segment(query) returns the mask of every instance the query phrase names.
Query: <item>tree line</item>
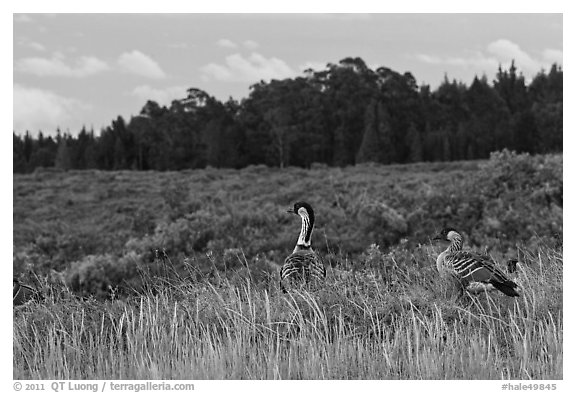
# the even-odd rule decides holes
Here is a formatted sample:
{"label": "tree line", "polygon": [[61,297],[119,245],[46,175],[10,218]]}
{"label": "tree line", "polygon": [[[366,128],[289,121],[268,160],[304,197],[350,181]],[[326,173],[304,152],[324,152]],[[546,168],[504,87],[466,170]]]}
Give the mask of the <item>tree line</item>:
{"label": "tree line", "polygon": [[494,81],[489,82],[485,76],[475,77],[470,85],[446,78],[434,91],[427,85],[419,86],[411,73],[399,73],[383,66],[372,71],[361,58],[346,58],[335,64],[328,64],[325,70],[305,70],[302,76],[253,84],[246,99],[221,102],[198,88],[188,88],[186,97],[173,101],[169,107],[148,100],[139,114],[128,121],[119,116],[97,134],[82,128],[75,136],[58,131],[55,137],[45,136],[40,131],[35,138],[28,131],[23,135],[13,134],[13,172],[18,173],[32,172],[37,167],[56,167],[61,169],[142,170],[178,170],[190,168],[219,167],[239,168],[256,164],[309,167],[313,162],[342,167],[364,162],[391,163],[461,160],[487,158],[490,152],[505,148],[519,152],[545,153],[562,151],[562,129],[563,73],[561,66],[552,65],[549,71],[542,70],[528,83],[512,61],[508,69],[499,68]]}

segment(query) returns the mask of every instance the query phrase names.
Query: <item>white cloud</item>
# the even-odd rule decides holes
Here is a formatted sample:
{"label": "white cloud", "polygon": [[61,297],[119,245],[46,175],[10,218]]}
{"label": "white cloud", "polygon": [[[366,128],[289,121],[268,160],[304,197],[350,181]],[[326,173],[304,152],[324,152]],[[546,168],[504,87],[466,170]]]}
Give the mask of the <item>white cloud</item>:
{"label": "white cloud", "polygon": [[555,63],[562,64],[563,62],[563,51],[559,50],[551,49],[545,49],[543,53],[543,58],[550,63]]}
{"label": "white cloud", "polygon": [[20,46],[30,48],[37,51],[44,51],[46,50],[45,46],[37,42],[36,42],[24,37],[18,39],[18,43]]}
{"label": "white cloud", "polygon": [[232,41],[228,39],[221,39],[217,41],[217,45],[226,48],[237,48],[238,46],[237,44]]}
{"label": "white cloud", "polygon": [[[224,38],[217,41],[217,45],[221,47],[226,48],[235,49],[240,47],[240,44],[237,43],[229,39]],[[251,40],[247,40],[243,41],[241,45],[245,48],[250,50],[254,50],[258,48],[260,46],[258,42]]]}
{"label": "white cloud", "polygon": [[15,65],[15,70],[25,73],[33,74],[39,76],[50,76],[73,77],[84,77],[106,71],[110,68],[107,63],[95,57],[89,56],[83,56],[77,59],[73,65],[66,64],[62,55],[56,53],[52,58],[32,57],[24,58],[17,61]]}
{"label": "white cloud", "polygon": [[325,70],[327,67],[327,63],[323,62],[315,61],[307,61],[298,67],[300,71],[304,71],[308,69],[313,69],[314,71],[318,71]]}
{"label": "white cloud", "polygon": [[41,129],[45,134],[51,134],[55,133],[57,127],[65,124],[69,124],[71,120],[83,118],[85,114],[91,107],[75,99],[64,97],[50,91],[15,84],[13,88],[13,127],[15,132],[23,132],[27,130],[33,133]]}
{"label": "white cloud", "polygon": [[257,82],[261,80],[282,79],[293,76],[297,73],[282,60],[274,57],[266,58],[258,53],[253,53],[247,58],[237,53],[225,57],[225,64],[221,64],[211,63],[200,68],[206,77],[218,80],[225,81]]}
{"label": "white cloud", "polygon": [[443,56],[435,56],[423,54],[416,55],[417,59],[425,63],[435,65],[443,65],[458,66],[468,68],[488,69],[492,70],[497,68],[499,63],[495,58],[487,57],[481,53],[475,53],[465,57]]}
{"label": "white cloud", "polygon": [[260,45],[256,42],[252,40],[246,40],[243,42],[243,46],[248,49],[250,50],[254,50],[258,48]]}
{"label": "white cloud", "polygon": [[166,77],[165,73],[156,61],[147,55],[137,50],[121,54],[118,59],[118,63],[122,68],[131,73],[141,76],[154,79],[162,79]]}
{"label": "white cloud", "polygon": [[27,46],[35,50],[40,51],[45,51],[46,49],[43,45],[37,42],[36,42],[31,41],[27,43]]}
{"label": "white cloud", "polygon": [[211,63],[201,68],[204,73],[205,78],[202,79],[206,81],[211,77],[217,80],[225,81],[229,81],[234,79],[232,71],[225,66],[213,63]]}
{"label": "white cloud", "polygon": [[146,85],[141,85],[143,86],[138,86],[132,90],[130,94],[134,96],[143,101],[152,100],[156,102],[161,105],[169,105],[173,100],[178,99],[185,98],[187,94],[186,91],[188,87],[182,86],[175,86],[164,88],[156,88]]}
{"label": "white cloud", "polygon": [[500,39],[489,44],[487,48],[488,53],[493,55],[503,64],[510,64],[514,60],[516,65],[521,69],[530,73],[537,73],[542,67],[542,63],[535,60],[527,53],[522,50],[519,45],[505,39]]}
{"label": "white cloud", "polygon": [[494,72],[498,66],[508,67],[514,59],[516,67],[528,77],[535,74],[541,70],[548,68],[553,62],[562,63],[562,50],[545,49],[540,56],[532,56],[526,52],[517,44],[506,39],[500,39],[487,44],[485,51],[481,51],[471,52],[463,56],[437,56],[426,54],[419,54],[414,57],[421,62],[433,65],[445,65],[473,69],[486,72]]}

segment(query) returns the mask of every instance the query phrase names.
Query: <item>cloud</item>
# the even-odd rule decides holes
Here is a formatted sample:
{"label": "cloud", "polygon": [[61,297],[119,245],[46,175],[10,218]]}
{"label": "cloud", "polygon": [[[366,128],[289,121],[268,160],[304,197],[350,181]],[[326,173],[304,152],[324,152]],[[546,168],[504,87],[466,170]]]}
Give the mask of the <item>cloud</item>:
{"label": "cloud", "polygon": [[542,64],[533,58],[527,53],[522,50],[519,45],[505,39],[500,39],[489,44],[487,48],[488,53],[493,55],[502,63],[507,64],[514,60],[516,65],[521,69],[531,73],[536,73],[542,68]]}
{"label": "cloud", "polygon": [[15,132],[23,132],[27,130],[33,133],[41,129],[46,134],[53,134],[58,126],[68,123],[72,120],[84,117],[84,115],[91,107],[75,99],[64,97],[50,91],[15,84],[13,88],[13,127]]}
{"label": "cloud", "polygon": [[256,82],[261,80],[282,79],[293,76],[297,73],[282,60],[274,57],[266,58],[258,53],[253,53],[247,58],[237,53],[225,57],[225,64],[221,64],[211,63],[202,67],[201,70],[207,79],[211,78],[222,81],[249,82]]}
{"label": "cloud", "polygon": [[487,57],[481,53],[475,53],[465,57],[443,56],[436,56],[421,54],[416,55],[416,58],[422,62],[433,65],[443,65],[458,66],[468,68],[491,69],[496,69],[499,63],[496,59]]}
{"label": "cloud", "polygon": [[73,65],[66,64],[62,55],[56,53],[52,58],[34,57],[23,58],[17,61],[14,69],[20,72],[27,73],[39,76],[48,76],[71,77],[81,78],[109,70],[108,64],[98,58],[90,56],[82,56],[75,61]]}
{"label": "cloud", "polygon": [[555,63],[562,64],[563,62],[563,51],[559,50],[550,49],[546,49],[543,53],[543,58],[550,63]]}
{"label": "cloud", "polygon": [[308,61],[298,66],[300,71],[304,71],[308,69],[313,69],[314,71],[318,71],[325,70],[327,67],[327,63],[323,62],[315,61]]}
{"label": "cloud", "polygon": [[27,46],[35,50],[40,51],[44,51],[47,49],[42,44],[35,42],[31,41],[27,43]]}
{"label": "cloud", "polygon": [[252,40],[246,40],[243,42],[243,46],[248,49],[250,50],[254,50],[258,48],[260,45],[256,42]]}
{"label": "cloud", "polygon": [[152,100],[156,102],[161,105],[169,105],[173,100],[178,99],[185,98],[187,94],[186,91],[188,87],[182,86],[175,86],[163,88],[156,88],[146,85],[141,85],[143,86],[138,86],[129,93],[143,101]]}
{"label": "cloud", "polygon": [[221,39],[217,41],[217,45],[226,48],[237,48],[238,46],[237,44],[232,41],[228,39]]}
{"label": "cloud", "polygon": [[24,37],[22,37],[18,39],[18,45],[25,47],[30,48],[37,51],[44,51],[46,50],[45,46],[37,42],[36,42]]}
{"label": "cloud", "polygon": [[258,42],[251,40],[247,40],[243,41],[241,45],[229,39],[224,38],[217,41],[217,45],[224,48],[236,49],[242,46],[247,49],[251,50],[255,50],[256,49],[260,46]]}
{"label": "cloud", "polygon": [[153,79],[162,79],[166,77],[165,73],[156,61],[147,55],[137,50],[121,54],[118,59],[118,64],[125,70],[131,73],[141,76]]}
{"label": "cloud", "polygon": [[426,54],[417,54],[415,58],[424,63],[434,65],[443,65],[474,69],[491,72],[496,70],[499,65],[508,66],[514,60],[516,67],[524,73],[532,76],[544,68],[548,68],[553,62],[562,64],[562,50],[546,49],[538,56],[532,56],[523,50],[518,44],[506,39],[499,39],[488,44],[484,51],[471,52],[463,56],[437,56]]}

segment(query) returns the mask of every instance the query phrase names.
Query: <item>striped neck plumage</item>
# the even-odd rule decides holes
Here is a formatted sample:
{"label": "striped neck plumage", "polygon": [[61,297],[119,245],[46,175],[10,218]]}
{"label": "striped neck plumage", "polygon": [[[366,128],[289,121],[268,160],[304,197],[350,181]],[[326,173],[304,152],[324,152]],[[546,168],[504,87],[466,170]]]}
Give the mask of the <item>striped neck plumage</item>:
{"label": "striped neck plumage", "polygon": [[454,252],[461,251],[463,247],[463,237],[458,233],[452,230],[449,234],[449,239],[451,243],[447,250],[449,252]]}
{"label": "striped neck plumage", "polygon": [[294,251],[305,249],[311,249],[311,236],[314,224],[314,222],[305,210],[306,209],[302,209],[298,213],[301,217],[302,224],[300,234]]}

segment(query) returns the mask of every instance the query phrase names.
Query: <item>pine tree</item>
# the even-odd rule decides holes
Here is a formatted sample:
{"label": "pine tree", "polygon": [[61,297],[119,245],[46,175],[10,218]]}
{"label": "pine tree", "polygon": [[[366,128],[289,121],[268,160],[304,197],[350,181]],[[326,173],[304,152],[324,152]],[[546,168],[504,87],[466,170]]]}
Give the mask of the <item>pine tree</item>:
{"label": "pine tree", "polygon": [[55,160],[55,167],[62,170],[66,171],[71,169],[71,159],[67,141],[68,138],[65,136],[60,138],[57,152]]}
{"label": "pine tree", "polygon": [[375,101],[371,101],[366,110],[364,120],[364,128],[365,128],[361,144],[357,153],[356,160],[357,163],[370,162],[379,162],[381,151],[378,123],[377,104]]}
{"label": "pine tree", "polygon": [[409,150],[409,162],[419,162],[423,160],[423,151],[422,140],[421,136],[416,127],[413,123],[411,123],[406,138]]}
{"label": "pine tree", "polygon": [[388,112],[380,102],[377,106],[378,126],[378,132],[380,143],[379,149],[381,149],[380,158],[381,156],[380,162],[386,164],[398,162],[398,156],[395,151],[397,147],[394,142],[392,132],[392,128]]}
{"label": "pine tree", "polygon": [[114,166],[113,164],[114,169],[125,169],[126,167],[126,156],[124,146],[121,139],[117,137],[114,146],[114,155],[113,153]]}

